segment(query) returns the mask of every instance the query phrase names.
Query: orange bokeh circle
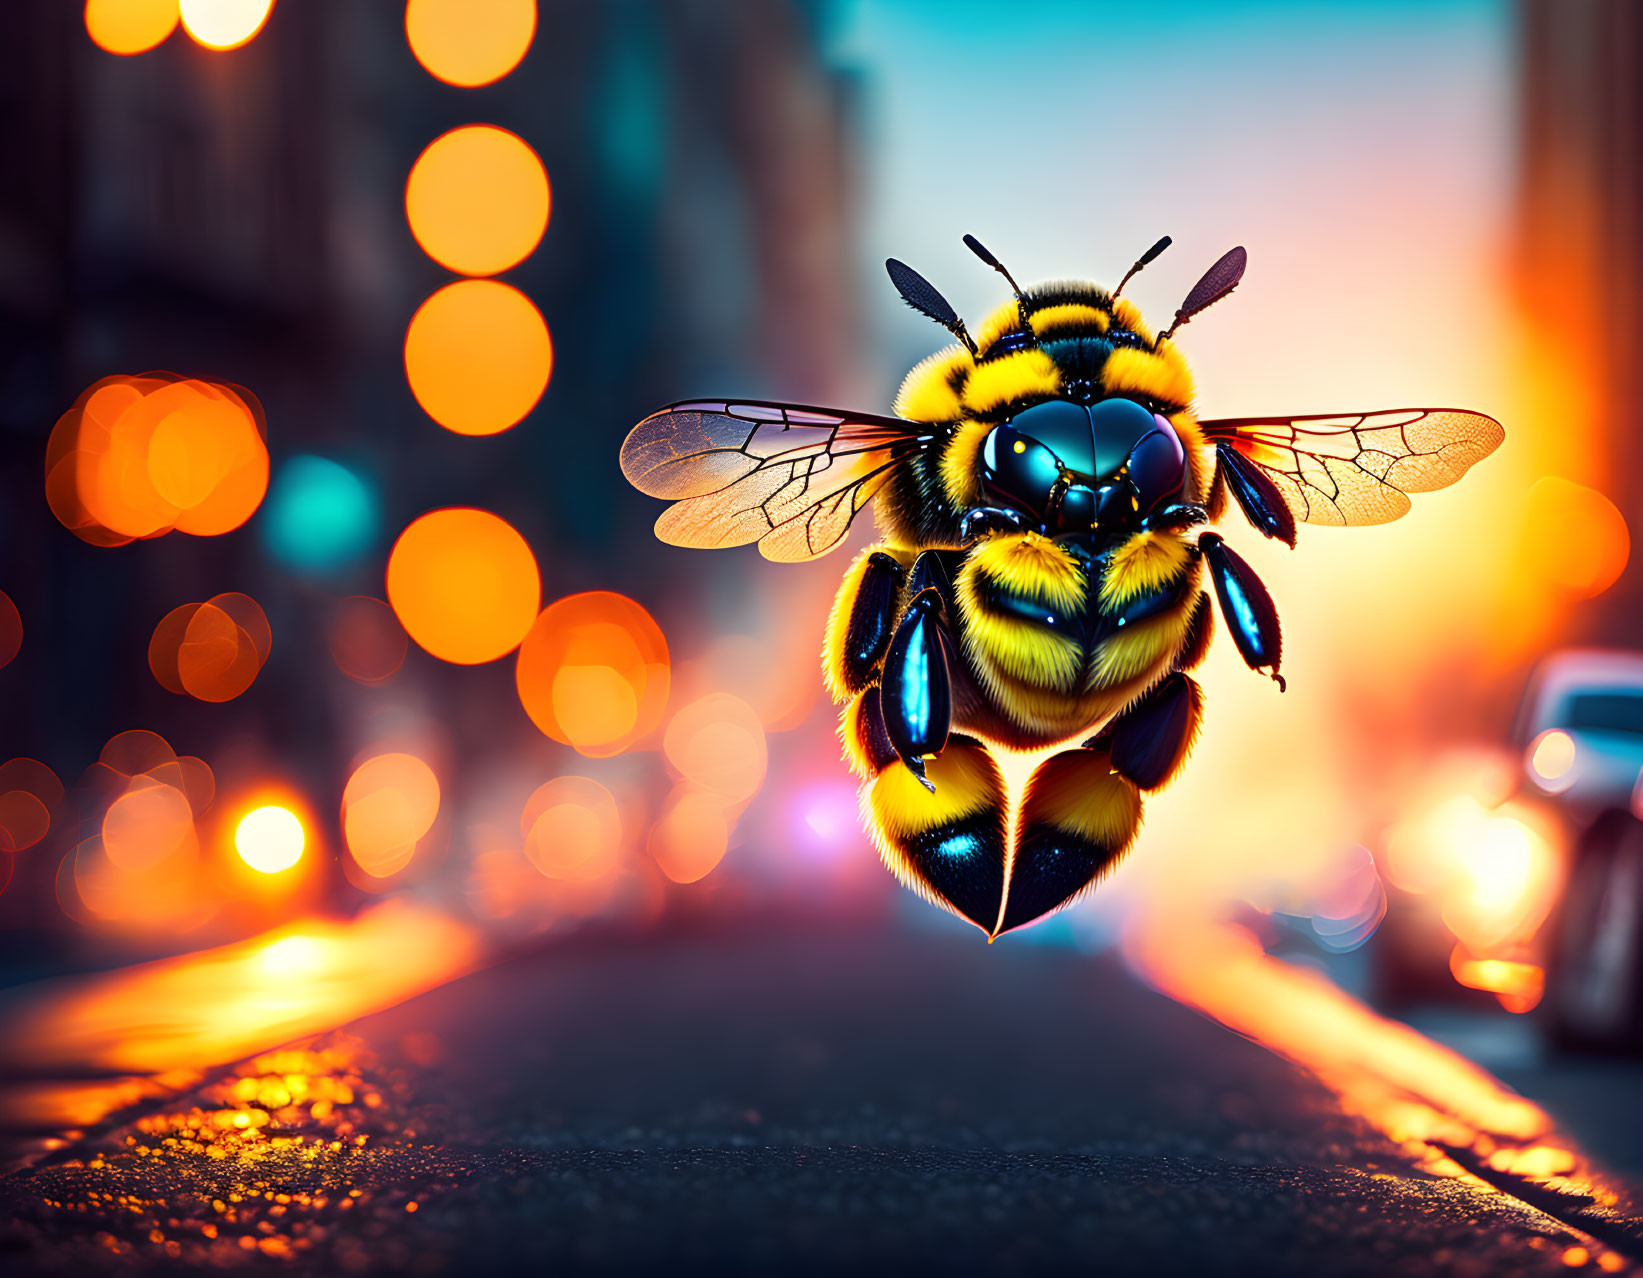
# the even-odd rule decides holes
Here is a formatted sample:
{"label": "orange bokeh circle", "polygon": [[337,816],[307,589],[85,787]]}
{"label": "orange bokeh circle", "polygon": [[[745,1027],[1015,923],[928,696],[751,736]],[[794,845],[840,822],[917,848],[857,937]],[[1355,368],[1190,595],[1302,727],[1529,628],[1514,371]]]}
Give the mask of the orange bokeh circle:
{"label": "orange bokeh circle", "polygon": [[668,760],[688,781],[732,804],[749,800],[762,784],[768,763],[767,745],[762,722],[747,703],[728,693],[714,693],[696,700],[673,714],[664,734],[663,749]]}
{"label": "orange bokeh circle", "polygon": [[373,878],[387,878],[405,867],[413,857],[418,842],[432,828],[440,807],[440,787],[436,776],[426,762],[408,753],[394,752],[367,759],[351,775],[342,797],[342,823],[345,842],[356,864]]}
{"label": "orange bokeh circle", "polygon": [[419,63],[435,78],[459,87],[475,87],[493,82],[510,72],[526,54],[534,36],[537,17],[536,0],[408,0],[404,19],[408,42]]}
{"label": "orange bokeh circle", "polygon": [[530,796],[521,814],[521,827],[525,840],[525,856],[546,877],[584,882],[606,877],[616,866],[622,838],[622,822],[615,798],[606,787],[588,777],[564,776],[545,783]]}
{"label": "orange bokeh circle", "polygon": [[226,702],[250,688],[271,651],[271,631],[264,611],[248,596],[233,591],[216,596],[207,602],[186,604],[167,613],[156,626],[148,648],[148,663],[157,681],[169,691],[208,702]]}
{"label": "orange bokeh circle", "polygon": [[535,558],[524,538],[497,515],[471,508],[447,508],[426,513],[407,526],[390,552],[386,577],[387,599],[410,637],[434,656],[458,664],[478,664],[495,660],[516,648],[535,622],[540,599],[540,579]]}
{"label": "orange bokeh circle", "polygon": [[537,403],[550,380],[553,358],[552,339],[538,309],[520,290],[494,280],[472,279],[453,282],[431,295],[413,315],[404,340],[404,361],[409,384],[420,405],[436,422],[455,433],[476,436],[496,434],[517,424]]}
{"label": "orange bokeh circle", "polygon": [[430,257],[452,271],[471,276],[490,276],[518,264],[536,248],[548,222],[551,200],[548,178],[536,153],[518,135],[491,125],[470,125],[451,130],[430,143],[414,164],[406,186],[405,203],[408,222],[419,244]]}
{"label": "orange bokeh circle", "polygon": [[20,614],[12,598],[0,591],[0,668],[7,666],[17,655],[23,642],[23,628]]}
{"label": "orange bokeh circle", "polygon": [[350,678],[365,684],[378,684],[388,679],[402,667],[408,648],[408,637],[388,603],[369,596],[353,596],[340,601],[333,611],[328,632],[328,642],[331,654],[339,669]]}
{"label": "orange bokeh circle", "polygon": [[515,674],[519,698],[529,717],[544,734],[590,757],[609,757],[623,752],[657,729],[665,712],[670,684],[670,659],[665,637],[651,615],[634,600],[613,592],[598,591],[573,595],[556,601],[540,614],[520,647]]}
{"label": "orange bokeh circle", "polygon": [[179,19],[178,0],[85,0],[84,21],[88,35],[98,47],[109,53],[126,56],[142,53],[164,41],[177,26]]}

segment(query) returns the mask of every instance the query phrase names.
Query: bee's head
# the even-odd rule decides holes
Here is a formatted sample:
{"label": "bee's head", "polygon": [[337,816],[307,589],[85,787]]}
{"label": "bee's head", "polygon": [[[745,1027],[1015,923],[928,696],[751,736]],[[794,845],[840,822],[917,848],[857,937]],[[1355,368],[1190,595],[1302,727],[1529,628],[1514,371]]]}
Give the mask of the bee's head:
{"label": "bee's head", "polygon": [[1109,398],[1091,405],[1058,398],[1038,403],[991,429],[978,456],[982,479],[991,500],[1032,517],[1052,535],[1087,531],[1099,527],[1117,530],[1134,524],[1181,492],[1187,476],[1185,448],[1172,423],[1131,398]]}

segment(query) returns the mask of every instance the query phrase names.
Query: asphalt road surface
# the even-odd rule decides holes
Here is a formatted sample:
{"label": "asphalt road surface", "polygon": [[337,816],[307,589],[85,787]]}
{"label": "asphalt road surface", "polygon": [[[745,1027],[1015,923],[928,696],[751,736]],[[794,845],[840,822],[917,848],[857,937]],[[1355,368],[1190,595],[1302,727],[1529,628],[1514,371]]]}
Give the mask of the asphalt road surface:
{"label": "asphalt road surface", "polygon": [[45,1161],[0,1180],[0,1270],[10,1274],[241,1269],[290,1273],[747,1273],[1544,1274],[1629,1269],[1627,1234],[1608,1252],[1519,1196],[1470,1180],[1430,1176],[1295,1067],[1137,984],[1117,962],[1046,947],[880,932],[693,936],[571,945],[480,972],[314,1042],[223,1071],[192,1092],[73,1142]]}

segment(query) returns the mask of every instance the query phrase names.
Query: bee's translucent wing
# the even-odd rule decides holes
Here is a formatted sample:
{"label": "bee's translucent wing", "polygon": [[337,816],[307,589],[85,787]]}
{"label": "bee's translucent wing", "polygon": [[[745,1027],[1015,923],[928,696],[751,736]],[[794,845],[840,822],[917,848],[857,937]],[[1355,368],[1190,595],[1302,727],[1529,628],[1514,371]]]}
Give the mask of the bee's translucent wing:
{"label": "bee's translucent wing", "polygon": [[620,456],[623,473],[640,491],[675,502],[656,521],[658,538],[680,547],[721,548],[757,542],[766,559],[796,563],[826,554],[842,541],[852,520],[903,463],[927,449],[942,429],[898,418],[760,401],[688,401],[670,406],[642,420],[625,439]]}
{"label": "bee's translucent wing", "polygon": [[1359,414],[1221,419],[1199,423],[1207,441],[1236,449],[1271,477],[1296,519],[1309,523],[1341,526],[1381,524],[1399,518],[1411,507],[1407,494],[1437,490],[1455,483],[1471,466],[1495,450],[1505,437],[1500,423],[1481,413],[1442,408],[1392,410]]}

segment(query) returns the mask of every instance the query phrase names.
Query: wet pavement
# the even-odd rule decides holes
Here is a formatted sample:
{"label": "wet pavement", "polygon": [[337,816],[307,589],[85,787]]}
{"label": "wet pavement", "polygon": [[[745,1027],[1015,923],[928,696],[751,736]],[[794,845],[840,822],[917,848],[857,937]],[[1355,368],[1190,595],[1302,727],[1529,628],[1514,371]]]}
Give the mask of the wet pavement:
{"label": "wet pavement", "polygon": [[1571,1228],[1576,1201],[1417,1170],[1406,1152],[1297,1067],[1138,984],[1116,960],[1029,944],[874,931],[681,936],[569,944],[480,972],[298,1047],[256,1057],[86,1135],[0,1182],[0,1266],[15,1274],[235,1267],[309,1273],[698,1272],[1040,1272],[1053,1265],[1110,1273],[1534,1274],[1625,1270],[1643,1246],[1622,1202]]}

